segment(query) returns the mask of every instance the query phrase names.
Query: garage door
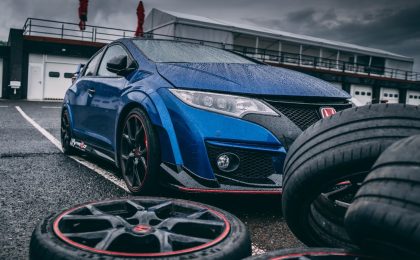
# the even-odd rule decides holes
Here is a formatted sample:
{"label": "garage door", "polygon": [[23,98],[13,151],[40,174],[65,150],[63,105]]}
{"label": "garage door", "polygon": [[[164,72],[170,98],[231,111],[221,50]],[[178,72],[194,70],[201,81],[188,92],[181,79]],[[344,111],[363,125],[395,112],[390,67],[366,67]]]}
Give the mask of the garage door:
{"label": "garage door", "polygon": [[390,88],[381,88],[380,91],[380,100],[381,102],[392,103],[399,103],[399,91],[398,89]]}
{"label": "garage door", "polygon": [[44,92],[44,99],[63,99],[66,91],[71,85],[71,79],[73,75],[77,68],[77,65],[73,64],[57,63],[49,63],[47,62],[45,66],[45,72],[44,79],[45,77]]}
{"label": "garage door", "polygon": [[351,84],[351,89],[350,93],[352,97],[356,98],[362,105],[371,104],[372,102],[372,88],[371,86],[363,85],[357,85],[353,84],[352,86]]}
{"label": "garage door", "polygon": [[406,104],[415,105],[420,105],[420,93],[419,91],[415,91],[409,90],[407,91]]}
{"label": "garage door", "polygon": [[59,99],[63,99],[66,91],[71,84],[71,79],[79,64],[84,64],[88,60],[84,58],[67,57],[65,56],[59,56],[40,54],[33,54],[29,54],[28,75],[28,83],[27,100],[41,100],[45,99],[50,100]]}

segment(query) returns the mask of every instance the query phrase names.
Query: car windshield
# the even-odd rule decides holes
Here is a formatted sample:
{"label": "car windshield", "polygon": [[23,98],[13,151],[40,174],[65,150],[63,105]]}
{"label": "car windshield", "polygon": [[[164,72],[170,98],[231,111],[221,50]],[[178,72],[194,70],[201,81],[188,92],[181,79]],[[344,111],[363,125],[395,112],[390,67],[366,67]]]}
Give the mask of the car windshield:
{"label": "car windshield", "polygon": [[250,60],[228,51],[198,44],[160,40],[133,40],[136,46],[150,59],[155,62],[172,63],[229,63],[252,64],[256,64]]}

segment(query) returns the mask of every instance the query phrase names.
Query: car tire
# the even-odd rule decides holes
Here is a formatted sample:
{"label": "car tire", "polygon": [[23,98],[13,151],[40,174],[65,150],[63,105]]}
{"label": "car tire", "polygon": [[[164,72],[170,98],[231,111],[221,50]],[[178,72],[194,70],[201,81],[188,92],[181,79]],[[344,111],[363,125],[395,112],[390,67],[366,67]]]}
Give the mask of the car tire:
{"label": "car tire", "polygon": [[420,134],[397,142],[384,151],[378,159],[356,195],[354,200],[346,214],[345,223],[349,236],[362,247],[386,258],[399,259],[420,259],[420,152]]}
{"label": "car tire", "polygon": [[[158,184],[158,176],[160,161],[160,149],[157,135],[146,113],[141,108],[133,108],[127,115],[124,120],[121,128],[119,132],[119,154],[118,152],[120,171],[128,189],[134,194],[151,194],[156,193],[156,189]],[[143,132],[137,134],[137,130],[141,128]],[[133,128],[128,133],[128,125]]]}
{"label": "car tire", "polygon": [[61,126],[60,133],[62,149],[64,154],[68,155],[72,155],[77,154],[78,151],[70,145],[70,144],[72,137],[72,132],[70,124],[70,117],[67,109],[64,109],[62,113],[61,120]]}
{"label": "car tire", "polygon": [[278,250],[250,257],[244,260],[271,260],[276,259],[289,260],[308,260],[313,259],[320,260],[324,259],[328,260],[333,259],[353,260],[374,259],[362,253],[355,251],[350,251],[345,249],[335,248],[295,248],[291,249],[286,249]]}
{"label": "car tire", "polygon": [[284,170],[282,208],[285,219],[292,232],[303,242],[310,246],[357,248],[348,235],[344,227],[344,215],[358,188],[381,152],[393,143],[403,138],[420,133],[420,112],[418,107],[399,104],[378,104],[348,109],[327,118],[322,119],[310,127],[298,137],[291,147],[287,154]]}
{"label": "car tire", "polygon": [[[250,237],[246,227],[242,222],[230,213],[208,205],[182,200],[151,197],[140,197],[136,198],[122,199],[96,202],[80,205],[59,214],[48,216],[37,225],[32,235],[30,246],[30,260],[46,259],[53,260],[75,259],[79,260],[108,259],[242,259],[251,255],[251,246]],[[157,242],[153,239],[169,232],[174,232],[178,235],[182,234],[178,238],[170,237]],[[166,241],[163,245],[172,245],[169,249],[160,251],[160,241]],[[114,232],[95,237],[92,232],[98,233],[110,230]],[[121,230],[120,235],[107,240],[108,234],[116,234],[117,230]],[[168,228],[173,221],[179,221],[172,228]],[[109,219],[109,226],[104,225],[107,216]],[[200,241],[205,244],[195,244],[190,241]],[[104,237],[105,242],[98,237]],[[139,222],[132,222],[135,218]],[[90,240],[86,234],[90,234]]]}

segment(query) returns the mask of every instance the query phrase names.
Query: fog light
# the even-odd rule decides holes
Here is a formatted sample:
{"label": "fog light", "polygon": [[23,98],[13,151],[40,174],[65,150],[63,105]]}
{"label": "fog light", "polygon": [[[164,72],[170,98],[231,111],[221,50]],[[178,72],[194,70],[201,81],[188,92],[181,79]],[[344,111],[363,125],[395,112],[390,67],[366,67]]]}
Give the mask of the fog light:
{"label": "fog light", "polygon": [[223,153],[218,156],[216,162],[218,169],[224,172],[231,172],[236,170],[239,166],[239,158],[236,154],[230,153]]}
{"label": "fog light", "polygon": [[222,155],[218,157],[217,161],[217,165],[220,170],[224,170],[228,169],[230,163],[230,159],[228,155],[226,154],[222,154]]}

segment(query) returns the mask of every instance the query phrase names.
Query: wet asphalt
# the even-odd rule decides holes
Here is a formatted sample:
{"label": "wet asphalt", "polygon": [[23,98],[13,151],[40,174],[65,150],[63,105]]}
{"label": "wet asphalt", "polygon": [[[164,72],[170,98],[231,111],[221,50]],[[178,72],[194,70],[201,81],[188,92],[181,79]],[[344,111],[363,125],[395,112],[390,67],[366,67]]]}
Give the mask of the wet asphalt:
{"label": "wet asphalt", "polygon": [[[60,120],[60,102],[0,101],[0,259],[28,259],[30,236],[35,226],[43,217],[81,203],[103,199],[130,196],[127,192],[106,179],[63,154],[46,138],[40,133],[20,115],[14,106],[20,106],[25,113],[59,140]],[[250,231],[253,244],[259,248],[267,251],[279,249],[304,246],[291,233],[281,215],[281,197],[262,195],[256,196],[232,195],[194,195],[162,190],[160,196],[179,198],[197,201],[219,207],[235,215],[245,223]],[[100,164],[116,174],[116,169],[104,162],[88,158],[93,163]]]}

